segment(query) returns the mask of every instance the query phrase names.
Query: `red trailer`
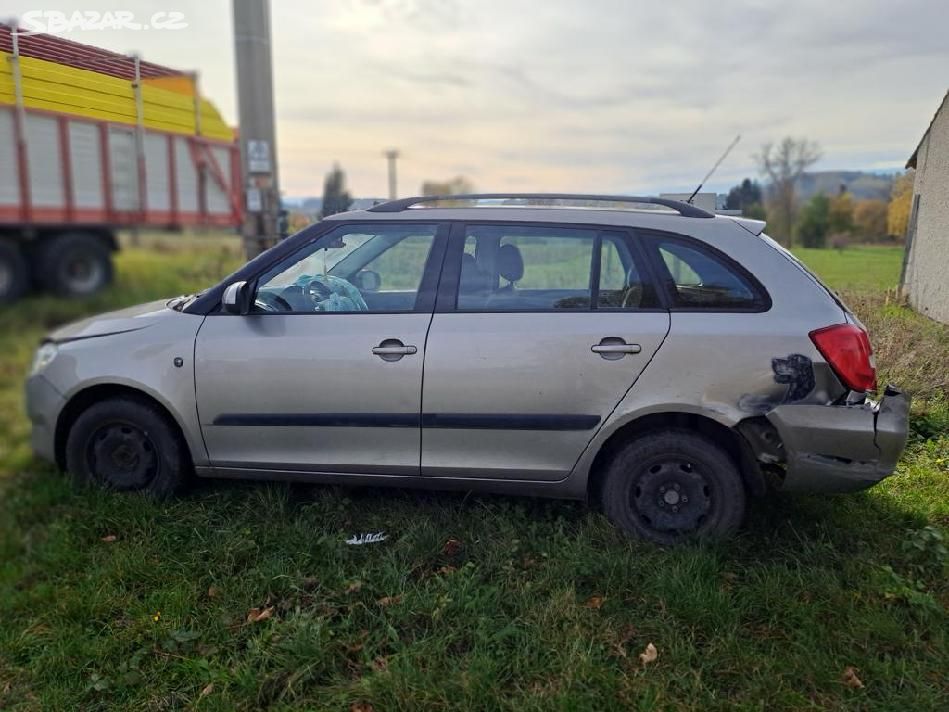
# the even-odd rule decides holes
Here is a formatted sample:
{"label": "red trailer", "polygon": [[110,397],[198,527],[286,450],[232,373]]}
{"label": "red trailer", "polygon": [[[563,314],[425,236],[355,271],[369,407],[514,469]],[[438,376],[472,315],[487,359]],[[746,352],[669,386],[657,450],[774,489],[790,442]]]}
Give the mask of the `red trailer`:
{"label": "red trailer", "polygon": [[61,295],[87,295],[108,284],[112,274],[111,255],[117,248],[117,228],[177,229],[189,226],[237,227],[242,221],[240,158],[234,131],[224,123],[216,109],[196,92],[196,76],[49,35],[18,35],[8,26],[0,25],[0,298],[0,303],[15,300],[34,285]]}

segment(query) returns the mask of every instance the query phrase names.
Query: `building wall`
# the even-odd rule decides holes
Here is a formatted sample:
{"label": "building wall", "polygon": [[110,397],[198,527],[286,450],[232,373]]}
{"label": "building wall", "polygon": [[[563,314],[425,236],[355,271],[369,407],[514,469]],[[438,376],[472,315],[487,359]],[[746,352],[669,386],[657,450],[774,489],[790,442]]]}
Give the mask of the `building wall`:
{"label": "building wall", "polygon": [[914,193],[919,199],[915,233],[908,258],[904,286],[912,306],[919,312],[944,323],[949,323],[949,102],[944,102],[918,150]]}

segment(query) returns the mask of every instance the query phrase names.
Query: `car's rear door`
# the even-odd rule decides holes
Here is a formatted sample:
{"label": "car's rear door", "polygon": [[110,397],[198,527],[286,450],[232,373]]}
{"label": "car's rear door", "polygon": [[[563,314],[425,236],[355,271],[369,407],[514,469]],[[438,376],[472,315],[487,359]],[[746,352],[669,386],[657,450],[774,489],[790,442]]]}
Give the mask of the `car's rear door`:
{"label": "car's rear door", "polygon": [[435,290],[447,240],[447,226],[390,222],[385,224],[343,225],[259,275],[255,312],[246,315],[210,314],[198,333],[195,353],[198,412],[211,463],[221,472],[262,471],[419,475],[420,406],[424,347],[435,301]]}
{"label": "car's rear door", "polygon": [[426,349],[422,425],[422,472],[423,476],[554,481],[565,478],[594,434],[648,365],[669,331],[669,312],[659,307],[649,268],[631,234],[592,227],[563,227],[492,223],[473,223],[454,227]]}

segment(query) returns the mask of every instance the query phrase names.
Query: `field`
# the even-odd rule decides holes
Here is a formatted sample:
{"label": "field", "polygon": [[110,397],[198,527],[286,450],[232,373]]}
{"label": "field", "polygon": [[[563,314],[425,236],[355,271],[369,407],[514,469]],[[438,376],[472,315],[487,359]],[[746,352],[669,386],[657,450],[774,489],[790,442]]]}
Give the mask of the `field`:
{"label": "field", "polygon": [[[730,544],[664,549],[623,539],[601,515],[582,504],[500,497],[258,484],[200,483],[179,500],[163,503],[81,489],[30,456],[21,390],[32,352],[45,329],[88,313],[202,288],[237,265],[237,255],[227,239],[177,252],[170,236],[120,254],[117,285],[89,303],[34,298],[0,311],[0,709],[311,709],[328,710],[511,709],[949,709],[949,330],[906,310],[893,293],[902,255],[891,247],[801,252],[801,257],[845,295],[872,331],[882,381],[899,382],[915,394],[912,441],[896,475],[869,492],[839,497],[780,496],[753,503],[745,530]],[[353,533],[386,531],[387,540],[363,547],[344,544]],[[644,664],[639,657],[651,643],[658,657]]]}

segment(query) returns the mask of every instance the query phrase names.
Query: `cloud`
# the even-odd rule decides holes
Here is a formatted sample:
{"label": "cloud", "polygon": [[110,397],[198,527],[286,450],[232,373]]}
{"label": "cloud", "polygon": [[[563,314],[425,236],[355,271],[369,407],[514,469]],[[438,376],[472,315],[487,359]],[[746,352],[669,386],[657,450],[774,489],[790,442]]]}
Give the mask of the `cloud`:
{"label": "cloud", "polygon": [[[326,0],[318,4],[284,0],[271,3],[281,179],[288,194],[317,194],[333,160],[341,161],[356,195],[385,194],[384,147],[401,148],[400,179],[404,193],[416,190],[423,180],[466,174],[482,189],[629,191],[690,190],[738,132],[744,138],[710,183],[720,190],[755,170],[751,156],[765,142],[788,134],[816,139],[825,151],[820,168],[875,168],[900,165],[916,145],[949,83],[949,49],[944,30],[949,24],[949,4],[924,0],[797,0],[792,4],[763,0],[642,0]],[[229,0],[178,1],[191,26],[181,33],[101,33],[72,38],[122,51],[139,49],[152,61],[201,70],[203,90],[233,119],[235,90]],[[165,8],[158,0],[124,3],[139,14]],[[7,0],[14,15],[34,4]]]}

